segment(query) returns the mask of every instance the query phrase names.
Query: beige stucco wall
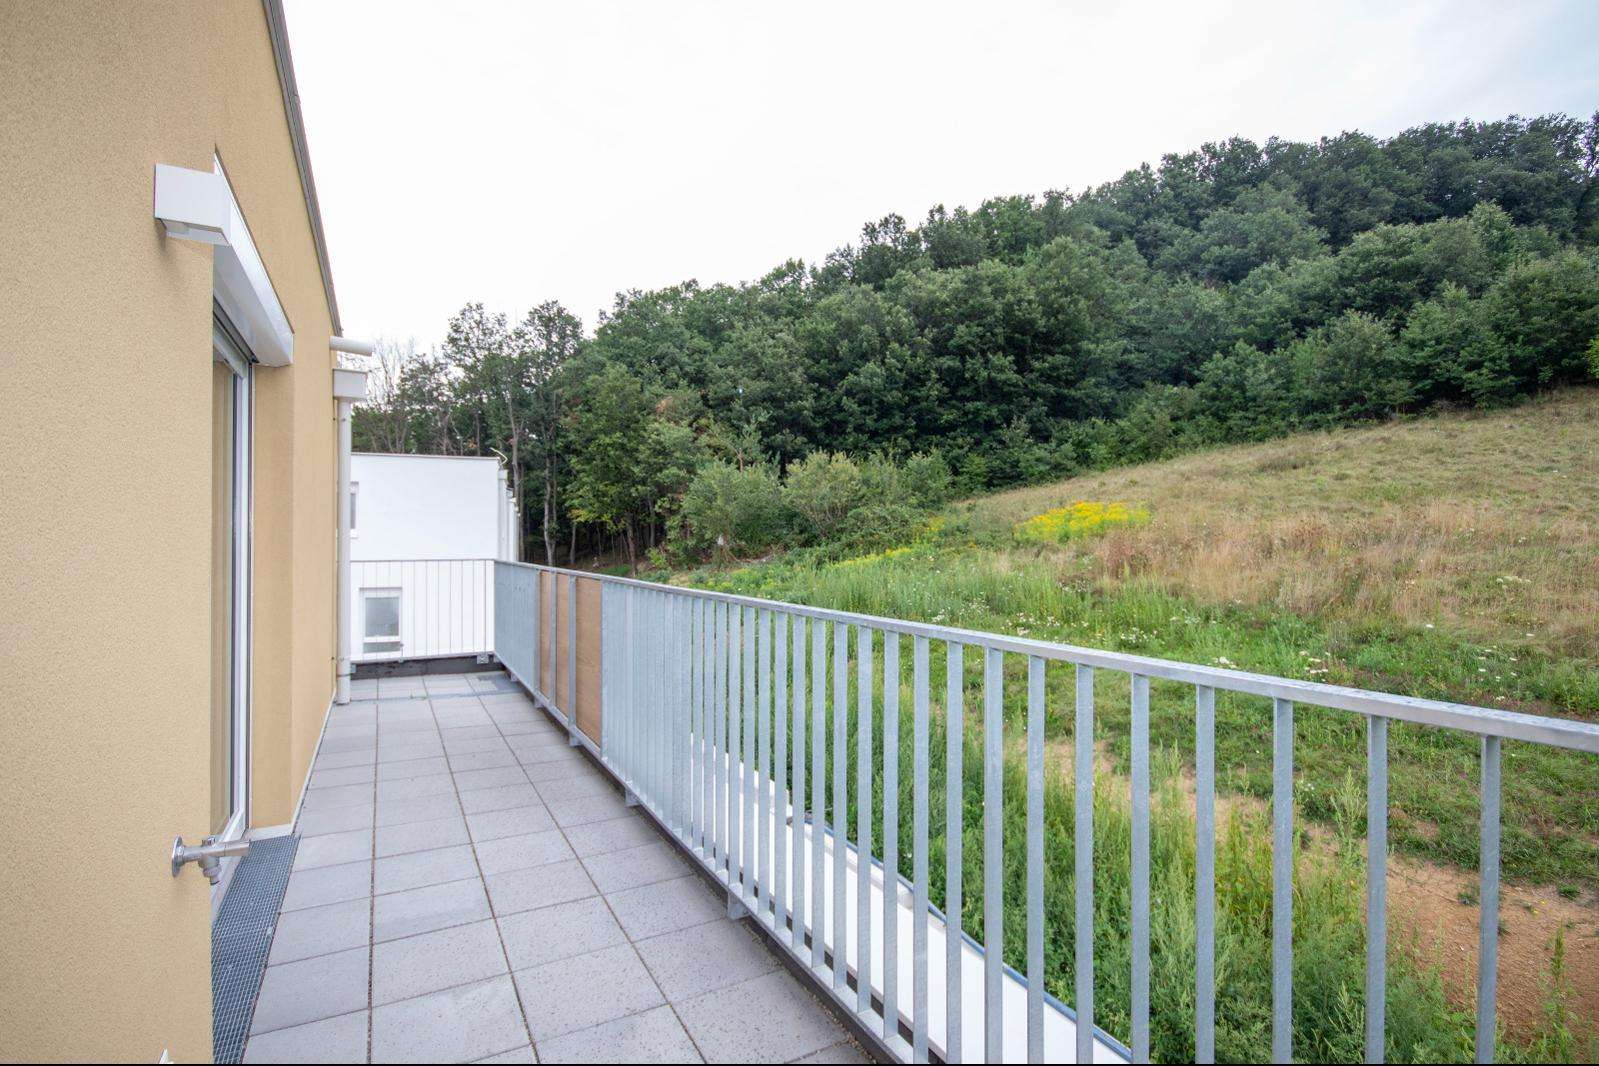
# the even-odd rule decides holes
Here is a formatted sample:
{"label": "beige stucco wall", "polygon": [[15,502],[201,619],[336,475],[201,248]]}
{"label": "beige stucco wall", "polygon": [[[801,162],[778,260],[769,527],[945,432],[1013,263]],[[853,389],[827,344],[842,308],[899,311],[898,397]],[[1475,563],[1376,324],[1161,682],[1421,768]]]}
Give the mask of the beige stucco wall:
{"label": "beige stucco wall", "polygon": [[258,370],[255,488],[254,824],[289,820],[332,691],[335,443],[328,343],[331,326],[262,7],[258,0],[116,3],[0,0],[0,465],[0,998],[0,1058],[155,1060],[165,1048],[180,1062],[210,1059],[209,886],[192,866],[175,881],[165,865],[173,835],[195,840],[207,832],[211,249],[165,237],[151,218],[152,168],[158,162],[208,169],[219,153],[296,335],[293,367]]}

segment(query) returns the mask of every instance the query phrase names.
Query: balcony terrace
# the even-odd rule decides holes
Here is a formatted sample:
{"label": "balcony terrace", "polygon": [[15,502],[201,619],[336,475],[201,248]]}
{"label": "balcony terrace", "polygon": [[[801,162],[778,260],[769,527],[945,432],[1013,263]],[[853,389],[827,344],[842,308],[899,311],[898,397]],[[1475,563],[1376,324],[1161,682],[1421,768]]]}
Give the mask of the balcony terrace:
{"label": "balcony terrace", "polygon": [[244,1055],[245,1062],[533,1061],[866,1061],[858,1045],[747,922],[729,920],[725,900],[648,817],[627,806],[614,780],[500,672],[357,680],[351,703],[333,710],[318,752],[297,826],[299,841]]}

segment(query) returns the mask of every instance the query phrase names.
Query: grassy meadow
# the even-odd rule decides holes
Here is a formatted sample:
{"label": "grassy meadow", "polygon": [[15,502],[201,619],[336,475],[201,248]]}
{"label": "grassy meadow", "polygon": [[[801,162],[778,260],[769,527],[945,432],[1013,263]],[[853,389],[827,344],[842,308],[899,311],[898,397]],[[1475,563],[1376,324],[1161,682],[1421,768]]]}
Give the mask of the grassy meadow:
{"label": "grassy meadow", "polygon": [[[1579,389],[1491,415],[1453,415],[1235,447],[952,504],[910,542],[855,556],[802,551],[742,567],[670,575],[669,580],[779,599],[1539,713],[1599,718],[1599,392]],[[1365,725],[1356,715],[1299,707],[1296,728],[1295,1056],[1306,1061],[1360,1060],[1363,1018]],[[1504,874],[1507,882],[1547,888],[1594,920],[1565,922],[1537,951],[1537,973],[1500,974],[1536,1001],[1512,1020],[1500,1054],[1508,1060],[1578,1059],[1599,1049],[1576,961],[1593,959],[1599,922],[1599,760],[1510,743],[1504,747]],[[1270,830],[1270,708],[1267,701],[1220,693],[1218,697],[1218,1057],[1261,1060],[1269,1053]],[[1157,682],[1150,687],[1156,774],[1153,839],[1153,1052],[1166,1062],[1192,1057],[1193,951],[1192,688]],[[1469,871],[1477,864],[1477,744],[1467,737],[1395,723],[1390,736],[1390,837],[1397,858]],[[1127,1002],[1127,677],[1101,670],[1096,683],[1096,982],[1100,1023],[1125,1038]],[[1459,967],[1422,931],[1390,918],[1389,1057],[1395,1061],[1470,1060],[1472,1021]],[[1057,666],[1047,671],[1047,987],[1072,1002],[1072,675]],[[1025,663],[1012,655],[1006,673],[1006,961],[1023,969]],[[966,657],[965,927],[981,939],[981,663]],[[1016,533],[1029,519],[1079,500],[1125,504],[1138,518],[1058,543]],[[901,650],[901,870],[909,871],[909,642]],[[933,731],[932,898],[943,901],[942,728]],[[943,720],[943,649],[933,646],[934,722]],[[1522,916],[1506,913],[1507,936]]]}

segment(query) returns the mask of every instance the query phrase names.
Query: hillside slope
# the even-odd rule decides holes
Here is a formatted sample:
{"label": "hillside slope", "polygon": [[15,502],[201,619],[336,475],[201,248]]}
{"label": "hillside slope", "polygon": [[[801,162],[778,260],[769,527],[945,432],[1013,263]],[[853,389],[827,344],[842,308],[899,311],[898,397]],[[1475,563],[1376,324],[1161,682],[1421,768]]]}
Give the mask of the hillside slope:
{"label": "hillside slope", "polygon": [[1135,466],[970,501],[960,508],[978,528],[1003,529],[1049,507],[1080,499],[1136,501],[1151,510],[1148,524],[1066,549],[1107,582],[1146,577],[1175,592],[1213,603],[1239,602],[1297,614],[1324,614],[1348,621],[1434,626],[1500,645],[1592,662],[1599,651],[1599,391],[1584,388],[1488,415],[1454,415],[1289,438],[1210,451],[1167,462]]}
{"label": "hillside slope", "polygon": [[[797,552],[745,568],[680,575],[679,580],[780,599],[988,630],[1487,706],[1599,719],[1599,390],[1571,390],[1493,414],[1455,414],[1232,447],[964,501],[948,507],[913,544],[841,561]],[[1515,880],[1599,896],[1599,759],[1512,744],[1505,779],[1505,873]],[[1416,728],[1396,731],[1392,751],[1393,841],[1399,851],[1468,870],[1476,866],[1476,748],[1467,737]],[[1364,738],[1351,715],[1301,715],[1299,802],[1310,817],[1331,825],[1364,775]],[[1219,762],[1237,793],[1270,796],[1269,714],[1245,699],[1225,699],[1218,711]],[[1119,501],[1148,511],[1148,521],[1056,545],[1018,544],[1014,526],[1034,514],[1078,500]],[[1155,692],[1151,735],[1192,763],[1191,694]],[[1125,759],[1125,707],[1107,694],[1101,718],[1112,758]],[[1050,678],[1051,706],[1070,706],[1065,678]],[[1069,723],[1051,718],[1051,740],[1069,736]]]}

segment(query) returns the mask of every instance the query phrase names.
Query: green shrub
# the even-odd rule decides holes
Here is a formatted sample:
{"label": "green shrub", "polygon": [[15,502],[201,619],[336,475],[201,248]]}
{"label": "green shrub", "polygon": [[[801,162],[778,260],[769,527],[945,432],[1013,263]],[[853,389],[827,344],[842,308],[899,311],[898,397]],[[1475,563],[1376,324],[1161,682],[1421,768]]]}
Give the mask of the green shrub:
{"label": "green shrub", "polygon": [[777,474],[769,464],[757,463],[739,467],[720,459],[702,465],[685,491],[676,521],[676,544],[681,554],[699,557],[711,554],[722,558],[757,554],[782,543],[790,531],[790,515],[782,500]]}
{"label": "green shrub", "polygon": [[816,451],[789,467],[782,491],[783,502],[798,516],[800,532],[812,543],[831,541],[861,501],[863,490],[862,470],[847,454]]}

